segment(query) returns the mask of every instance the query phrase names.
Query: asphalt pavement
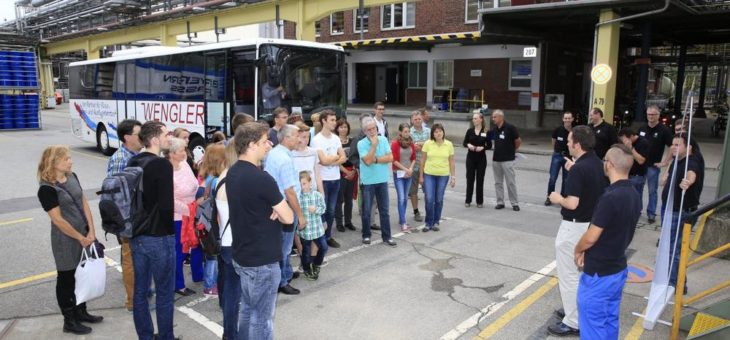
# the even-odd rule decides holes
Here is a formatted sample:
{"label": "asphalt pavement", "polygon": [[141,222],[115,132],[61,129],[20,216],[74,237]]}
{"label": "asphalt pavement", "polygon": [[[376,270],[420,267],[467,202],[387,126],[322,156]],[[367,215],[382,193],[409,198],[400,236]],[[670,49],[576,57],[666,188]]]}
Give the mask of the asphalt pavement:
{"label": "asphalt pavement", "polygon": [[[447,190],[441,232],[396,234],[398,247],[392,248],[377,242],[367,246],[361,244],[359,214],[355,211],[354,218],[358,231],[335,232],[334,236],[343,246],[338,249],[331,249],[318,281],[294,280],[292,285],[302,290],[301,296],[278,296],[275,323],[275,339],[471,339],[476,337],[500,339],[547,339],[546,326],[557,321],[552,311],[560,307],[559,292],[555,282],[554,241],[560,220],[558,207],[544,207],[549,165],[549,132],[527,132],[521,152],[527,157],[517,163],[517,181],[521,211],[494,210],[494,190],[490,160],[485,179],[485,208],[464,207],[465,150],[461,147],[456,150],[457,185]],[[37,188],[36,167],[42,150],[49,144],[66,144],[71,147],[74,166],[94,213],[98,238],[107,245],[107,283],[105,296],[89,303],[89,310],[106,317],[85,339],[126,339],[135,337],[132,315],[124,307],[125,294],[120,273],[118,244],[112,236],[105,240],[100,224],[95,193],[105,176],[107,157],[72,135],[68,113],[62,108],[43,111],[43,130],[0,132],[0,143],[5,159],[0,165],[0,231],[0,257],[5,258],[0,276],[0,339],[68,339],[77,338],[61,332],[62,320],[55,300],[55,273],[50,247],[50,220],[36,199]],[[190,297],[176,297],[175,333],[187,339],[214,339],[222,334],[222,318],[217,299],[202,295],[202,284],[190,282],[189,268],[185,268],[187,285],[199,293]],[[668,326],[659,325],[652,331],[642,330],[641,319],[631,314],[644,311],[649,283],[630,283],[625,286],[621,309],[620,338],[625,339],[667,339],[669,332]],[[642,216],[629,251],[629,262],[653,267],[658,230]],[[689,272],[690,293],[708,288],[725,278],[730,266],[727,261],[713,259]],[[701,202],[710,202],[715,196],[722,144],[708,142],[701,144],[708,168]],[[396,193],[390,185],[390,219],[393,231],[397,230]],[[697,308],[730,295],[725,293],[698,303]],[[408,223],[416,227],[423,225],[413,221],[409,202]],[[661,319],[671,320],[666,310]]]}

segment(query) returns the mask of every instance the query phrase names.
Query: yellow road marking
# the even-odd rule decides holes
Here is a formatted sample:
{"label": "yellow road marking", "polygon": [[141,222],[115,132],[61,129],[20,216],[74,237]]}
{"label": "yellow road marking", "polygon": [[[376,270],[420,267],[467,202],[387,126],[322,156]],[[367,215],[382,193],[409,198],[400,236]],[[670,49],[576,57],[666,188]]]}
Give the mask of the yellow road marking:
{"label": "yellow road marking", "polygon": [[33,218],[24,218],[22,219],[12,220],[10,221],[0,222],[0,226],[8,225],[13,224],[19,223],[28,222],[33,220]]}
{"label": "yellow road marking", "polygon": [[82,152],[75,150],[71,149],[72,152],[75,153],[88,157],[97,159],[105,161],[108,161],[108,159],[103,157],[101,157],[84,152]]}
{"label": "yellow road marking", "polygon": [[526,310],[531,305],[558,284],[557,278],[552,278],[539,288],[529,296],[519,303],[509,311],[504,314],[498,319],[487,327],[474,338],[474,340],[488,339],[497,333],[502,328]]}
{"label": "yellow road marking", "polygon": [[[643,327],[643,322],[644,318],[642,317],[637,317],[636,321],[635,322],[627,335],[626,334],[625,340],[638,340],[643,333],[644,328]],[[646,314],[646,309],[641,313],[644,315]]]}
{"label": "yellow road marking", "polygon": [[0,283],[0,289],[2,289],[19,285],[42,279],[54,277],[58,274],[55,270],[48,272],[31,276],[20,279],[7,282],[3,283]]}

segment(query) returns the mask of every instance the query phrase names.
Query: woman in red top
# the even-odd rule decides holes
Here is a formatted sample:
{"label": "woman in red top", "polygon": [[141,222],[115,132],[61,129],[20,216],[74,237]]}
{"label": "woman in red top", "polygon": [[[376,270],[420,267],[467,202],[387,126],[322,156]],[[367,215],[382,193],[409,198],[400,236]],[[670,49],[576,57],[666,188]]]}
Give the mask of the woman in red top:
{"label": "woman in red top", "polygon": [[392,169],[394,181],[397,193],[399,219],[399,223],[402,232],[410,233],[411,229],[406,223],[405,217],[408,197],[408,193],[412,180],[413,170],[416,160],[416,148],[410,136],[410,127],[406,122],[399,125],[399,133],[397,137],[391,144],[391,150],[393,157]]}

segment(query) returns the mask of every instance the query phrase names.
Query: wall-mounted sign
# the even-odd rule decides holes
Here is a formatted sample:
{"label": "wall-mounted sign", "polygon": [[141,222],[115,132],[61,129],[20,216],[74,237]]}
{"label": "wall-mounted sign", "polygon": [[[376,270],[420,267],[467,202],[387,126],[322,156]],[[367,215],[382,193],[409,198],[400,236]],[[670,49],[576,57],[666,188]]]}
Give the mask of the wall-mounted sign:
{"label": "wall-mounted sign", "polygon": [[474,69],[470,70],[470,76],[473,77],[481,77],[482,75],[482,70],[480,69]]}
{"label": "wall-mounted sign", "polygon": [[537,55],[537,47],[525,47],[523,50],[523,57],[536,57]]}

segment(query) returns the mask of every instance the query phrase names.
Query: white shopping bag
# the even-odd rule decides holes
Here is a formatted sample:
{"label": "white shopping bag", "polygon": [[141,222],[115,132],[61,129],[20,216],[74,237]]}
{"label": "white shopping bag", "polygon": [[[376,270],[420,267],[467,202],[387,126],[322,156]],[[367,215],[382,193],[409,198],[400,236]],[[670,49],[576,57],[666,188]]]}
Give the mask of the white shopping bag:
{"label": "white shopping bag", "polygon": [[82,253],[80,262],[76,269],[75,276],[75,292],[77,305],[86,302],[104,295],[106,279],[106,265],[103,258],[99,258],[96,250],[96,246],[92,245],[91,247],[82,249]]}

